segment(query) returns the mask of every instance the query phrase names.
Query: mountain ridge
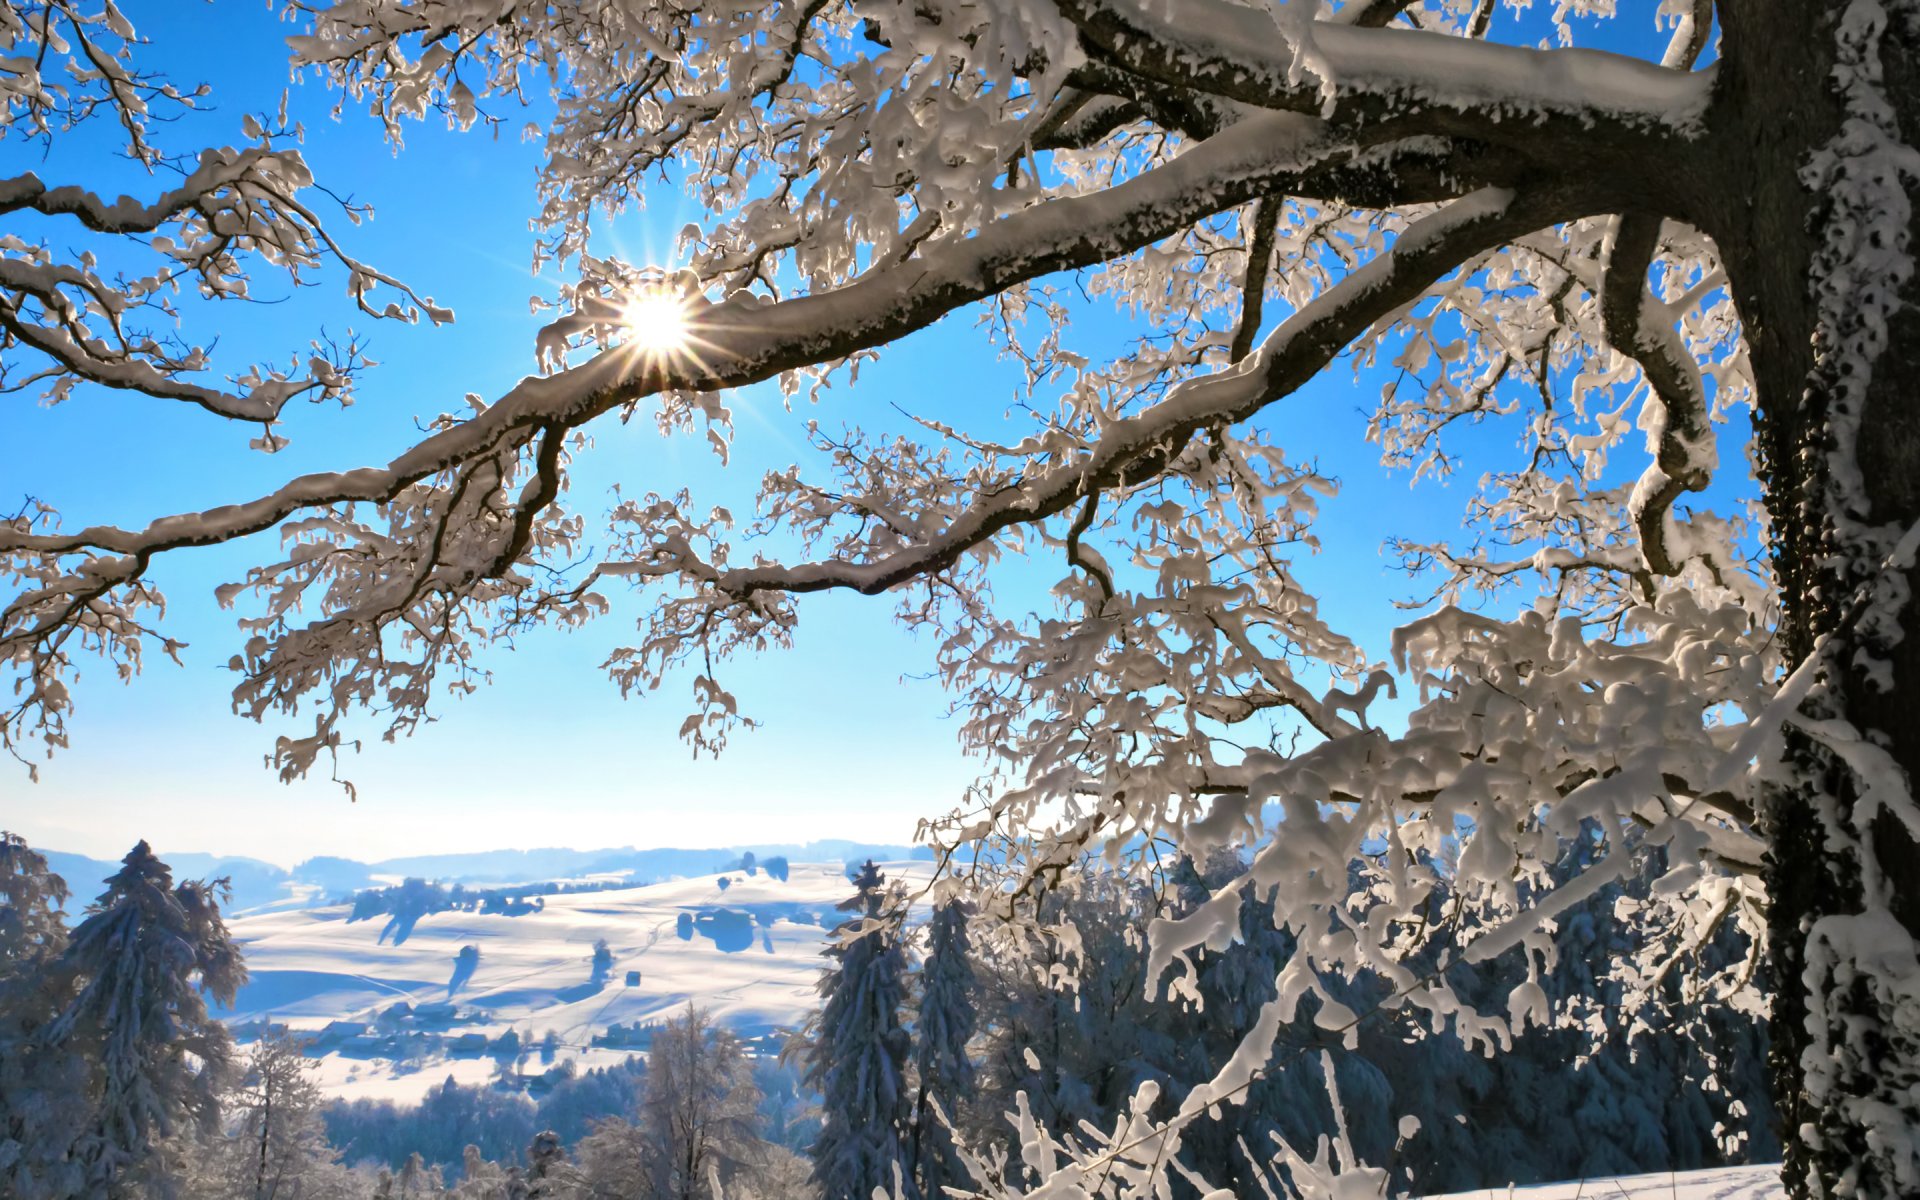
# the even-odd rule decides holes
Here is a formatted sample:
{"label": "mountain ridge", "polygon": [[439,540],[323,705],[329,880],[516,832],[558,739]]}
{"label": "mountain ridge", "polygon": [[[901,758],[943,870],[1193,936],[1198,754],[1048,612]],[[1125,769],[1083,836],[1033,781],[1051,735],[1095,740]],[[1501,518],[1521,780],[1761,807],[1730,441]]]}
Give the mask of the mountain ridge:
{"label": "mountain ridge", "polygon": [[[161,851],[158,856],[172,868],[175,879],[229,879],[233,898],[224,908],[236,915],[276,908],[301,908],[343,898],[354,892],[411,877],[447,884],[531,884],[571,878],[618,876],[651,880],[712,874],[727,868],[749,852],[761,859],[783,857],[795,862],[856,862],[867,857],[896,861],[931,861],[933,852],[923,847],[824,837],[808,843],[764,843],[706,847],[605,847],[582,850],[558,847],[410,855],[367,862],[336,856],[315,856],[288,868],[245,855],[219,855],[196,851]],[[84,907],[119,868],[119,862],[61,850],[43,850],[51,869],[66,881],[73,894],[68,911]]]}

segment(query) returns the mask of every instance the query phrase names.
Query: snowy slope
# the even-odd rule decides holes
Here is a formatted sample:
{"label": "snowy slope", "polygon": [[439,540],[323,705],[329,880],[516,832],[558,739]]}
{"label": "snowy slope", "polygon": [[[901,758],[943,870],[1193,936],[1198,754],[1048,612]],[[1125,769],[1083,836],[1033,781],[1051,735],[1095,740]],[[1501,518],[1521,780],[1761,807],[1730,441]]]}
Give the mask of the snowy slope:
{"label": "snowy slope", "polygon": [[1674,1173],[1662,1173],[1515,1188],[1487,1189],[1430,1198],[1426,1200],[1785,1200],[1778,1163]]}
{"label": "snowy slope", "polygon": [[[842,917],[834,907],[852,892],[841,864],[794,864],[787,880],[737,871],[634,888],[545,897],[543,910],[517,916],[454,911],[423,917],[400,942],[385,936],[385,917],[350,923],[346,906],[261,914],[232,921],[252,978],[227,1019],[236,1024],[265,1020],[316,1033],[337,1020],[370,1024],[364,1032],[336,1029],[333,1039],[319,1044],[322,1084],[334,1093],[412,1099],[451,1074],[469,1082],[489,1077],[502,1057],[498,1039],[512,1031],[529,1047],[555,1034],[559,1059],[595,1066],[633,1052],[628,1046],[594,1047],[612,1024],[645,1026],[695,1001],[744,1036],[801,1023],[814,1005],[826,934]],[[891,880],[925,882],[930,863],[896,862],[882,865]],[[604,983],[592,979],[593,945],[605,938],[615,961]],[[481,950],[477,969],[455,988],[455,956],[468,944]],[[454,1006],[414,1017],[381,1019],[381,1013],[400,1003]],[[535,1055],[520,1070],[536,1073],[549,1065]]]}

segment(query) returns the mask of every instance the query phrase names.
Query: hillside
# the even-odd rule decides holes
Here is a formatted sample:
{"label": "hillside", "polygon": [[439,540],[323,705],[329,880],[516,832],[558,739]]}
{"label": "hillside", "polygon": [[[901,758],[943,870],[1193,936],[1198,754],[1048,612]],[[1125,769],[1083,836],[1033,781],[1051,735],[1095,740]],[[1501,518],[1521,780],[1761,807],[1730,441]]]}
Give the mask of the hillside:
{"label": "hillside", "polygon": [[[352,922],[347,905],[244,916],[230,923],[252,973],[229,1018],[243,1034],[263,1020],[316,1034],[322,1085],[335,1094],[412,1099],[450,1075],[471,1083],[510,1069],[532,1078],[565,1062],[601,1066],[645,1045],[649,1026],[692,1000],[745,1037],[800,1024],[813,1006],[825,937],[842,916],[834,906],[851,893],[843,866],[837,863],[793,864],[786,880],[740,870],[645,886],[543,897],[543,907],[520,915],[458,911],[427,915],[403,930],[384,917]],[[930,863],[883,863],[889,877],[912,884],[928,878]],[[594,943],[606,940],[613,960],[603,979],[594,977]],[[480,950],[469,975],[455,961],[466,945]],[[551,1033],[550,1055],[540,1048]]]}

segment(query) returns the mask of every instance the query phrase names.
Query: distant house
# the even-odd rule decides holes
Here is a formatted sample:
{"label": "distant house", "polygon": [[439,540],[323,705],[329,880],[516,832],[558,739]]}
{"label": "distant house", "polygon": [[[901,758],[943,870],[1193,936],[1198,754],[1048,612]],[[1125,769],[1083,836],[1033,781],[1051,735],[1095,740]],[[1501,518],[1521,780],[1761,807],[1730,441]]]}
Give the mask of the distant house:
{"label": "distant house", "polygon": [[332,1045],[363,1036],[368,1033],[370,1026],[366,1021],[335,1020],[323,1027],[314,1039],[314,1045]]}
{"label": "distant house", "polygon": [[376,1019],[376,1024],[383,1030],[402,1028],[413,1020],[415,1010],[409,1002],[401,1001],[382,1011]]}
{"label": "distant house", "polygon": [[416,1025],[442,1027],[453,1024],[457,1018],[457,1008],[455,1004],[447,1002],[422,1003],[411,1011]]}
{"label": "distant house", "polygon": [[453,1039],[448,1046],[448,1051],[452,1056],[475,1057],[485,1054],[488,1046],[488,1038],[482,1033],[470,1032]]}
{"label": "distant house", "polygon": [[636,1021],[629,1025],[614,1023],[609,1025],[604,1033],[593,1036],[591,1042],[593,1046],[615,1048],[645,1049],[650,1047],[657,1023]]}
{"label": "distant house", "polygon": [[641,980],[641,972],[638,970],[630,970],[626,973],[625,986],[630,987],[635,987],[640,986]]}

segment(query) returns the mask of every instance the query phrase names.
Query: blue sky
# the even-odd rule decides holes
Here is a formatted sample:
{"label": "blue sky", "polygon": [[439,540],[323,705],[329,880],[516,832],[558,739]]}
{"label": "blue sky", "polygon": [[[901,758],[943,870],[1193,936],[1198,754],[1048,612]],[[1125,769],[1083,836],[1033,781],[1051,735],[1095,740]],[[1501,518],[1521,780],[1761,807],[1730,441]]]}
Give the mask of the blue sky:
{"label": "blue sky", "polygon": [[[230,713],[227,661],[240,639],[210,593],[272,549],[272,541],[180,554],[155,568],[172,604],[163,628],[190,644],[180,668],[158,658],[128,687],[95,665],[81,679],[71,748],[43,765],[41,783],[0,766],[0,824],[50,848],[114,855],[142,836],[164,849],[246,854],[286,863],[323,853],[370,859],[405,853],[562,845],[700,845],[837,836],[906,841],[921,816],[946,809],[972,776],[938,686],[923,680],[932,653],[892,624],[887,600],[809,598],[793,651],[735,664],[723,678],[764,728],[737,736],[723,759],[694,761],[675,736],[688,690],[679,678],[654,695],[623,702],[597,666],[632,630],[639,608],[630,600],[581,634],[537,633],[487,656],[496,682],[475,697],[439,705],[440,721],[394,747],[374,740],[341,766],[360,788],[357,804],[324,777],[282,787],[261,762],[283,724],[257,725]],[[418,123],[397,156],[363,115],[327,118],[334,96],[312,79],[293,87],[292,113],[309,127],[305,152],[322,182],[377,206],[377,219],[357,229],[339,223],[353,251],[457,310],[457,324],[438,329],[354,320],[337,275],[297,294],[264,273],[258,295],[285,301],[194,314],[219,330],[224,363],[288,356],[321,326],[370,333],[375,360],[354,408],[296,412],[287,426],[294,443],[277,457],[245,451],[253,431],[135,397],[89,391],[52,410],[23,395],[0,398],[0,444],[31,447],[6,456],[0,487],[6,508],[28,493],[56,505],[70,528],[97,520],[128,522],[251,496],[291,472],[383,462],[408,441],[415,420],[460,407],[463,392],[497,395],[534,367],[529,296],[557,282],[530,276],[536,146]],[[889,404],[978,426],[998,420],[1014,397],[1015,373],[998,363],[966,313],[888,351],[851,389],[839,384],[817,410],[786,411],[772,386],[736,393],[734,467],[723,470],[698,438],[660,439],[649,420],[595,428],[596,449],[576,465],[574,504],[590,513],[615,479],[635,490],[690,485],[696,498],[748,509],[761,469],[801,458],[804,421],[893,420]],[[1288,443],[1349,485],[1322,510],[1323,553],[1299,571],[1328,601],[1337,623],[1381,658],[1407,582],[1378,553],[1387,531],[1439,534],[1456,527],[1463,490],[1384,476],[1361,435],[1379,383],[1337,370],[1267,415],[1288,425]],[[179,81],[211,80],[219,108],[164,133],[170,144],[238,141],[242,113],[273,108],[286,81],[281,25],[258,0],[129,5],[140,31],[155,41],[143,61],[165,64]],[[101,178],[142,195],[158,188],[102,158],[98,144],[60,148],[47,157],[0,144],[0,175],[33,168],[46,179]],[[695,216],[663,185],[646,210],[615,226],[615,239],[633,260],[669,260],[673,233]],[[1487,431],[1488,445],[1509,444],[1518,427]]]}

